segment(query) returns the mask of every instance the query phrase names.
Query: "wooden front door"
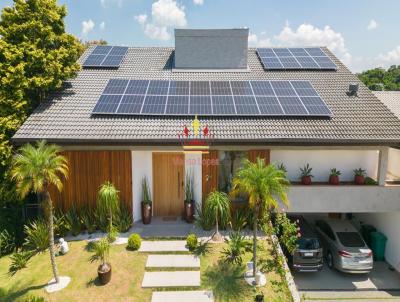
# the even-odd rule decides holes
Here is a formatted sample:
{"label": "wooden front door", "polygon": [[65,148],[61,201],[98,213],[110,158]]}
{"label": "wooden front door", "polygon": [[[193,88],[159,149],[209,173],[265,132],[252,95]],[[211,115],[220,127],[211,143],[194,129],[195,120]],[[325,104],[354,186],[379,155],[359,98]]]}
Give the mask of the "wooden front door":
{"label": "wooden front door", "polygon": [[202,193],[203,205],[204,207],[204,202],[210,192],[214,191],[218,189],[218,170],[219,164],[218,151],[214,150],[210,150],[208,154],[202,154]]}
{"label": "wooden front door", "polygon": [[170,216],[181,216],[184,207],[183,199],[184,201],[184,154],[179,152],[158,152],[153,154],[153,215],[165,217]]}

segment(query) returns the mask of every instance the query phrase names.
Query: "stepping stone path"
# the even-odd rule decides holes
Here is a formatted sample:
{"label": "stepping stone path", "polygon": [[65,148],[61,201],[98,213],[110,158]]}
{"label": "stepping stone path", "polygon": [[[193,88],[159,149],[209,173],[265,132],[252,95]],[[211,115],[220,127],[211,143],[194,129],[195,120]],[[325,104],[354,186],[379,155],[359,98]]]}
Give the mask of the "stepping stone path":
{"label": "stepping stone path", "polygon": [[[146,267],[153,270],[145,272],[142,284],[142,288],[155,288],[200,287],[201,283],[200,270],[192,270],[195,268],[200,269],[200,259],[194,255],[188,254],[154,254],[148,256]],[[154,292],[152,298],[152,302],[172,302],[181,301],[204,302],[214,302],[212,291],[198,291],[168,291]],[[186,241],[180,240],[174,241],[143,241],[139,252],[161,253],[176,252],[189,252],[186,246]],[[172,269],[172,271],[165,271],[166,267]],[[162,270],[159,271],[153,271],[158,268]]]}
{"label": "stepping stone path", "polygon": [[213,294],[211,291],[164,291],[162,292],[154,292],[152,296],[152,302],[175,302],[180,301],[201,302],[212,302],[214,301]]}

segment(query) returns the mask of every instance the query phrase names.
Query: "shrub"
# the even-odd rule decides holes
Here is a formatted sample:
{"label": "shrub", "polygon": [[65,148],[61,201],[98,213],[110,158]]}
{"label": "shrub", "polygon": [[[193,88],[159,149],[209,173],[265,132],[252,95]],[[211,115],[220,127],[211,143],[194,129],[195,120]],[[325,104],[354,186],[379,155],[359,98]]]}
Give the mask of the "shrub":
{"label": "shrub", "polygon": [[102,232],[107,232],[107,231],[109,227],[109,222],[107,216],[107,214],[103,213],[103,209],[99,207],[98,206],[94,213],[95,217],[96,225]]}
{"label": "shrub", "polygon": [[54,221],[53,219],[54,225],[54,233],[56,237],[65,237],[70,230],[70,226],[65,216],[62,212],[61,210],[57,210],[54,215]]}
{"label": "shrub", "polygon": [[211,230],[213,226],[214,222],[211,216],[205,214],[207,213],[203,212],[201,206],[200,206],[197,204],[195,205],[196,207],[195,224],[200,227],[207,231]]}
{"label": "shrub", "polygon": [[48,248],[49,244],[48,231],[46,223],[42,220],[37,220],[36,222],[32,222],[28,225],[25,226],[24,229],[26,236],[25,242],[25,246],[31,249],[38,250],[36,251],[42,252]]}
{"label": "shrub", "polygon": [[80,218],[81,216],[81,221],[83,225],[89,234],[91,234],[95,232],[96,228],[96,219],[94,211],[88,207],[86,207],[81,210]]}
{"label": "shrub", "polygon": [[131,234],[128,239],[128,246],[127,244],[128,249],[135,251],[139,249],[141,245],[141,238],[139,234],[133,233],[135,234]]}
{"label": "shrub", "polygon": [[115,242],[118,236],[118,231],[116,227],[112,225],[110,225],[109,230],[107,234],[107,238],[111,244],[112,243]]}
{"label": "shrub", "polygon": [[77,210],[75,207],[71,207],[67,213],[66,213],[65,217],[69,225],[72,235],[75,236],[79,235],[81,233],[82,227],[81,221]]}
{"label": "shrub", "polygon": [[15,245],[11,235],[9,234],[7,230],[2,230],[0,233],[0,257],[7,254],[11,252],[15,249]]}
{"label": "shrub", "polygon": [[102,264],[100,264],[103,268],[106,266],[106,262],[108,259],[109,254],[110,246],[109,240],[107,238],[103,238],[98,241],[93,243],[92,248],[93,255],[89,258],[91,262],[98,261]]}
{"label": "shrub", "polygon": [[247,243],[246,245],[245,237],[240,234],[240,232],[233,232],[229,234],[229,239],[225,239],[225,243],[229,246],[228,247],[223,249],[221,253],[222,253],[222,260],[227,263],[241,265],[243,261],[242,258],[242,254],[243,256]]}
{"label": "shrub", "polygon": [[26,267],[28,262],[32,255],[32,252],[27,251],[23,251],[21,252],[15,253],[11,256],[10,257],[11,263],[9,269],[9,274],[12,275],[13,275],[18,271]]}
{"label": "shrub", "polygon": [[247,210],[245,209],[239,209],[237,210],[236,210],[232,217],[231,224],[232,229],[235,231],[239,231],[245,228],[248,223],[248,216],[249,214]]}
{"label": "shrub", "polygon": [[367,185],[377,185],[378,183],[377,181],[370,177],[366,177],[364,181],[364,184]]}
{"label": "shrub", "polygon": [[194,234],[189,234],[187,237],[186,241],[188,249],[191,251],[193,251],[197,248],[198,244],[198,240],[196,235]]}
{"label": "shrub", "polygon": [[279,241],[284,248],[291,254],[293,253],[297,246],[298,235],[300,230],[297,223],[290,220],[285,213],[277,213],[275,220],[275,233],[278,237]]}
{"label": "shrub", "polygon": [[131,211],[128,208],[124,203],[121,203],[120,208],[117,214],[116,215],[114,223],[116,226],[119,232],[123,232],[124,233],[128,231],[131,227],[133,224],[133,219]]}

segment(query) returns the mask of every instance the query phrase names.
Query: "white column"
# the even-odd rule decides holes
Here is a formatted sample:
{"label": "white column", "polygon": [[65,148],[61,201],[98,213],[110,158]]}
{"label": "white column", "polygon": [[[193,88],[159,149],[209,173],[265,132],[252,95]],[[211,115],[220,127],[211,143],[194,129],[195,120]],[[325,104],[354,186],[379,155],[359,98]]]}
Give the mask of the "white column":
{"label": "white column", "polygon": [[381,186],[385,185],[386,178],[387,174],[388,166],[388,147],[384,147],[379,150],[378,175],[378,184]]}

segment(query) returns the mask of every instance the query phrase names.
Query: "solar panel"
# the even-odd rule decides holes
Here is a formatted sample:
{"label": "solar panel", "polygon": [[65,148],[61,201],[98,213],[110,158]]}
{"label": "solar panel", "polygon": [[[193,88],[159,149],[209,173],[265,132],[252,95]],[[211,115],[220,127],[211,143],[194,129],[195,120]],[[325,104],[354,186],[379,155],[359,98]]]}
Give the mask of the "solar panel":
{"label": "solar panel", "polygon": [[91,54],[87,57],[82,66],[86,68],[118,68],[122,61],[128,50],[128,47],[116,46],[97,45],[93,50]]}
{"label": "solar panel", "polygon": [[265,70],[336,70],[337,67],[321,48],[310,47],[308,48],[258,48],[257,53]]}
{"label": "solar panel", "polygon": [[245,116],[318,116],[331,117],[332,113],[309,81],[289,81],[285,80],[273,81],[256,80],[252,81],[186,81],[110,79],[92,112],[94,114],[148,115],[184,115]]}

